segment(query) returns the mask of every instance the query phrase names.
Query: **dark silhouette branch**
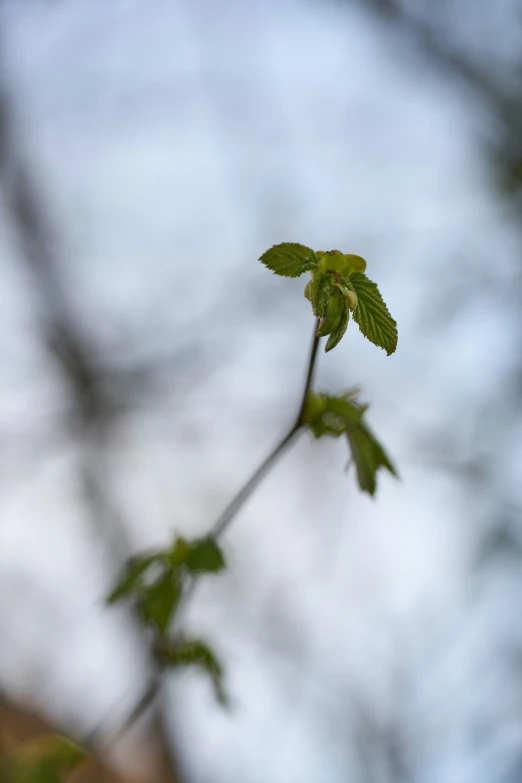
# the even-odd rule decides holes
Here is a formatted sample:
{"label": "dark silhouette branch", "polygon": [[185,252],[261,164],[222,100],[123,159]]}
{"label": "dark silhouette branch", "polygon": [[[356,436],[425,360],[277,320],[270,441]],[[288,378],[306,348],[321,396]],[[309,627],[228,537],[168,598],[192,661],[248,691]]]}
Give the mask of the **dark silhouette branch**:
{"label": "dark silhouette branch", "polygon": [[319,342],[319,338],[316,333],[318,326],[317,321],[314,325],[314,329],[306,377],[301,401],[294,424],[260,465],[210,528],[210,534],[216,537],[220,536],[227,528],[237,514],[269,472],[276,462],[293,442],[298,433],[302,430],[306,402],[313,380]]}
{"label": "dark silhouette branch", "polygon": [[[106,492],[104,478],[99,469],[99,451],[103,444],[103,437],[114,409],[101,386],[99,369],[92,348],[78,327],[61,284],[57,254],[38,194],[32,182],[21,150],[14,140],[12,110],[6,86],[0,83],[0,175],[4,199],[22,252],[22,256],[35,282],[43,311],[43,331],[44,339],[68,387],[73,409],[71,421],[84,446],[81,476],[86,504],[89,509],[93,527],[105,538],[109,533],[113,540],[109,551],[114,557],[116,542],[118,547],[117,567],[132,553],[126,527],[115,512]],[[160,709],[156,705],[153,729],[162,757],[169,760],[169,779],[174,783],[181,783],[183,777]],[[162,671],[151,646],[148,653],[151,668],[157,678]]]}

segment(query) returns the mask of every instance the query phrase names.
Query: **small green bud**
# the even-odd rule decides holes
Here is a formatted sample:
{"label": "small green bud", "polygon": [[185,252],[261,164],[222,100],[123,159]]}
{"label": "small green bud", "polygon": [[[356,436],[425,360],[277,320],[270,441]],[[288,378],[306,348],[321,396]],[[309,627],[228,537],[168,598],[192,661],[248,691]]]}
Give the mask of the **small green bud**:
{"label": "small green bud", "polygon": [[319,269],[324,272],[331,271],[341,273],[347,277],[356,272],[364,272],[366,268],[366,261],[360,256],[352,254],[343,254],[338,250],[333,250],[322,254],[319,263]]}
{"label": "small green bud", "polygon": [[347,305],[350,310],[355,310],[358,304],[358,298],[356,293],[352,291],[346,290],[345,297]]}
{"label": "small green bud", "polygon": [[358,301],[357,294],[353,291],[338,283],[337,286],[344,296],[348,307],[350,310],[354,310],[358,306]]}
{"label": "small green bud", "polygon": [[310,393],[307,398],[305,407],[304,416],[305,421],[310,424],[319,418],[325,411],[327,402],[327,398],[323,395],[319,395]]}
{"label": "small green bud", "polygon": [[338,288],[335,288],[328,301],[326,306],[326,310],[324,316],[320,318],[319,325],[316,335],[320,337],[329,335],[332,332],[338,327],[345,307],[343,295],[341,293]]}
{"label": "small green bud", "polygon": [[319,269],[324,272],[333,271],[341,272],[345,264],[342,253],[336,250],[325,252],[319,262]]}
{"label": "small green bud", "polygon": [[343,256],[344,262],[345,260],[345,265],[342,271],[344,275],[350,275],[357,272],[364,273],[366,268],[366,263],[365,259],[360,256],[351,254],[347,254]]}
{"label": "small green bud", "polygon": [[335,284],[331,274],[322,272],[316,272],[313,277],[309,285],[308,290],[307,297],[311,303],[314,315],[321,318],[325,316],[328,301],[334,290]]}

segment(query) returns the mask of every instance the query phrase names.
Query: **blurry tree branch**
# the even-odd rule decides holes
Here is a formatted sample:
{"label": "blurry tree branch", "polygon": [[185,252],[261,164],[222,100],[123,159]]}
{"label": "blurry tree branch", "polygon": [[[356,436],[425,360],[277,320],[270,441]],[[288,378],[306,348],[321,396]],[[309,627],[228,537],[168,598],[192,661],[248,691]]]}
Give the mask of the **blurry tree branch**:
{"label": "blurry tree branch", "polygon": [[[506,216],[511,215],[519,232],[522,205],[522,51],[513,54],[505,70],[495,68],[488,53],[474,52],[472,57],[450,32],[441,32],[440,20],[451,10],[451,4],[440,4],[433,0],[418,4],[406,3],[401,0],[355,0],[359,5],[372,12],[392,31],[400,34],[419,48],[426,57],[441,70],[456,78],[473,94],[477,96],[493,120],[489,134],[483,141],[499,193],[507,205]],[[514,361],[511,382],[503,406],[496,399],[494,407],[488,404],[487,415],[490,423],[495,416],[494,426],[490,425],[489,443],[488,448],[492,454],[505,452],[507,439],[511,450],[510,434],[515,420],[521,417],[522,372],[520,362]],[[462,478],[487,488],[486,492],[489,497],[496,491],[503,497],[506,487],[494,488],[493,465],[486,464],[484,457],[475,453],[471,459],[451,457],[452,465],[445,465],[454,475],[458,472]],[[518,336],[519,357],[522,338],[522,264],[517,274],[509,280],[509,295],[515,302],[515,329]],[[491,545],[492,540],[505,542],[504,515],[500,514],[492,523],[493,531],[487,530],[477,558],[483,563],[485,552],[493,552]],[[489,4],[488,10],[503,15],[505,11],[500,4]],[[431,444],[439,467],[443,467],[437,444]],[[522,24],[519,14],[513,14],[520,38]],[[483,417],[480,413],[476,431],[483,433]],[[506,295],[504,284],[500,290],[504,302]],[[496,44],[501,52],[502,44],[501,38]]]}
{"label": "blurry tree branch", "polygon": [[[495,138],[489,141],[491,151],[502,186],[513,195],[517,195],[522,187],[522,89],[514,87],[491,75],[492,69],[486,57],[482,64],[463,53],[440,32],[429,18],[430,13],[446,13],[444,7],[437,8],[437,2],[426,3],[423,10],[419,5],[415,12],[411,3],[407,9],[400,0],[367,0],[362,5],[378,14],[385,23],[393,26],[395,30],[408,36],[435,64],[456,76],[481,99],[500,125]],[[522,65],[518,62],[514,64],[513,72]]]}
{"label": "blurry tree branch", "polygon": [[[94,527],[101,536],[112,535],[111,551],[114,558],[114,540],[118,546],[116,569],[131,554],[126,527],[113,510],[99,465],[99,451],[104,445],[104,436],[114,411],[113,403],[103,391],[96,356],[86,337],[78,327],[61,281],[57,255],[39,196],[30,175],[20,147],[15,141],[13,114],[6,84],[0,84],[0,171],[4,200],[22,250],[22,255],[36,283],[43,312],[43,337],[67,385],[73,408],[72,422],[84,447],[82,474],[85,501]],[[161,711],[156,709],[154,732],[164,755],[170,757],[170,781],[182,781],[178,760],[174,756]],[[154,652],[150,648],[149,658],[152,669],[158,671],[158,666]]]}
{"label": "blurry tree branch", "polygon": [[386,22],[395,26],[397,30],[402,31],[411,36],[436,63],[450,69],[472,87],[496,109],[508,98],[502,92],[499,84],[489,76],[487,72],[478,68],[444,40],[432,27],[429,22],[411,13],[411,8],[405,8],[399,0],[368,0],[365,6],[379,13]]}

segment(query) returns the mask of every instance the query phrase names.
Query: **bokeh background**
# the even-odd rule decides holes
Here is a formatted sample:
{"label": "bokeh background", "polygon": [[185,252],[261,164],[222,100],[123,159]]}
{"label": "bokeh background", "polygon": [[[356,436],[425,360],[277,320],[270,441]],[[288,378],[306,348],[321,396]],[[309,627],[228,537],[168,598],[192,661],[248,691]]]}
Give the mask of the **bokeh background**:
{"label": "bokeh background", "polygon": [[[0,686],[6,700],[37,712],[78,739],[88,738],[133,773],[147,775],[148,741],[169,749],[170,779],[190,783],[481,783],[514,783],[522,777],[522,232],[522,3],[518,0],[67,0],[4,0],[0,8]],[[334,353],[320,356],[317,388],[334,393],[357,383],[370,403],[369,422],[399,466],[401,482],[381,473],[376,501],[359,494],[343,443],[302,439],[272,473],[226,533],[227,573],[203,583],[186,622],[209,640],[225,663],[232,710],[220,709],[204,676],[186,673],[166,677],[157,703],[123,737],[115,738],[148,683],[151,659],[128,607],[106,609],[103,597],[128,554],[171,541],[173,533],[203,533],[293,420],[302,386],[313,323],[300,283],[270,275],[255,259],[281,240],[363,255],[399,327],[399,351],[389,359],[352,328]]]}

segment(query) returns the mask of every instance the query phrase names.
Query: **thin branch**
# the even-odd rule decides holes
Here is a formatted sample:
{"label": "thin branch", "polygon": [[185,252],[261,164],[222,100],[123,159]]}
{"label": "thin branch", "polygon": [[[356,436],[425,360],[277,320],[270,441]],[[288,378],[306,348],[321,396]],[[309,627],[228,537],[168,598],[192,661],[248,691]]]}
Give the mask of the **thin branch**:
{"label": "thin branch", "polygon": [[279,458],[291,444],[303,425],[303,420],[307,398],[313,382],[319,339],[316,333],[318,326],[317,321],[314,326],[314,330],[308,365],[306,378],[303,390],[302,398],[294,424],[263,462],[256,470],[210,528],[210,535],[217,538],[224,532]]}
{"label": "thin branch", "polygon": [[252,475],[218,518],[210,530],[210,535],[216,538],[223,534],[226,529],[274,465],[280,456],[284,453],[300,430],[301,425],[296,422]]}
{"label": "thin branch", "polygon": [[313,334],[306,379],[303,391],[302,399],[297,419],[298,426],[303,426],[304,420],[303,422],[307,398],[311,390],[313,384],[315,372],[317,353],[319,345],[320,339],[317,334],[317,331],[319,327],[319,319],[317,319],[314,325],[314,329]]}
{"label": "thin branch", "polygon": [[127,732],[142,715],[153,703],[160,690],[161,684],[159,678],[154,678],[146,689],[133,709],[115,735],[110,738],[110,745],[113,745],[120,741]]}
{"label": "thin branch", "polygon": [[295,421],[293,425],[263,462],[254,472],[241,489],[210,528],[210,535],[217,538],[224,532],[279,458],[291,444],[303,426],[306,401],[312,385],[314,376],[319,339],[317,335],[318,321],[315,321],[312,342],[309,357],[306,376],[301,400]]}

